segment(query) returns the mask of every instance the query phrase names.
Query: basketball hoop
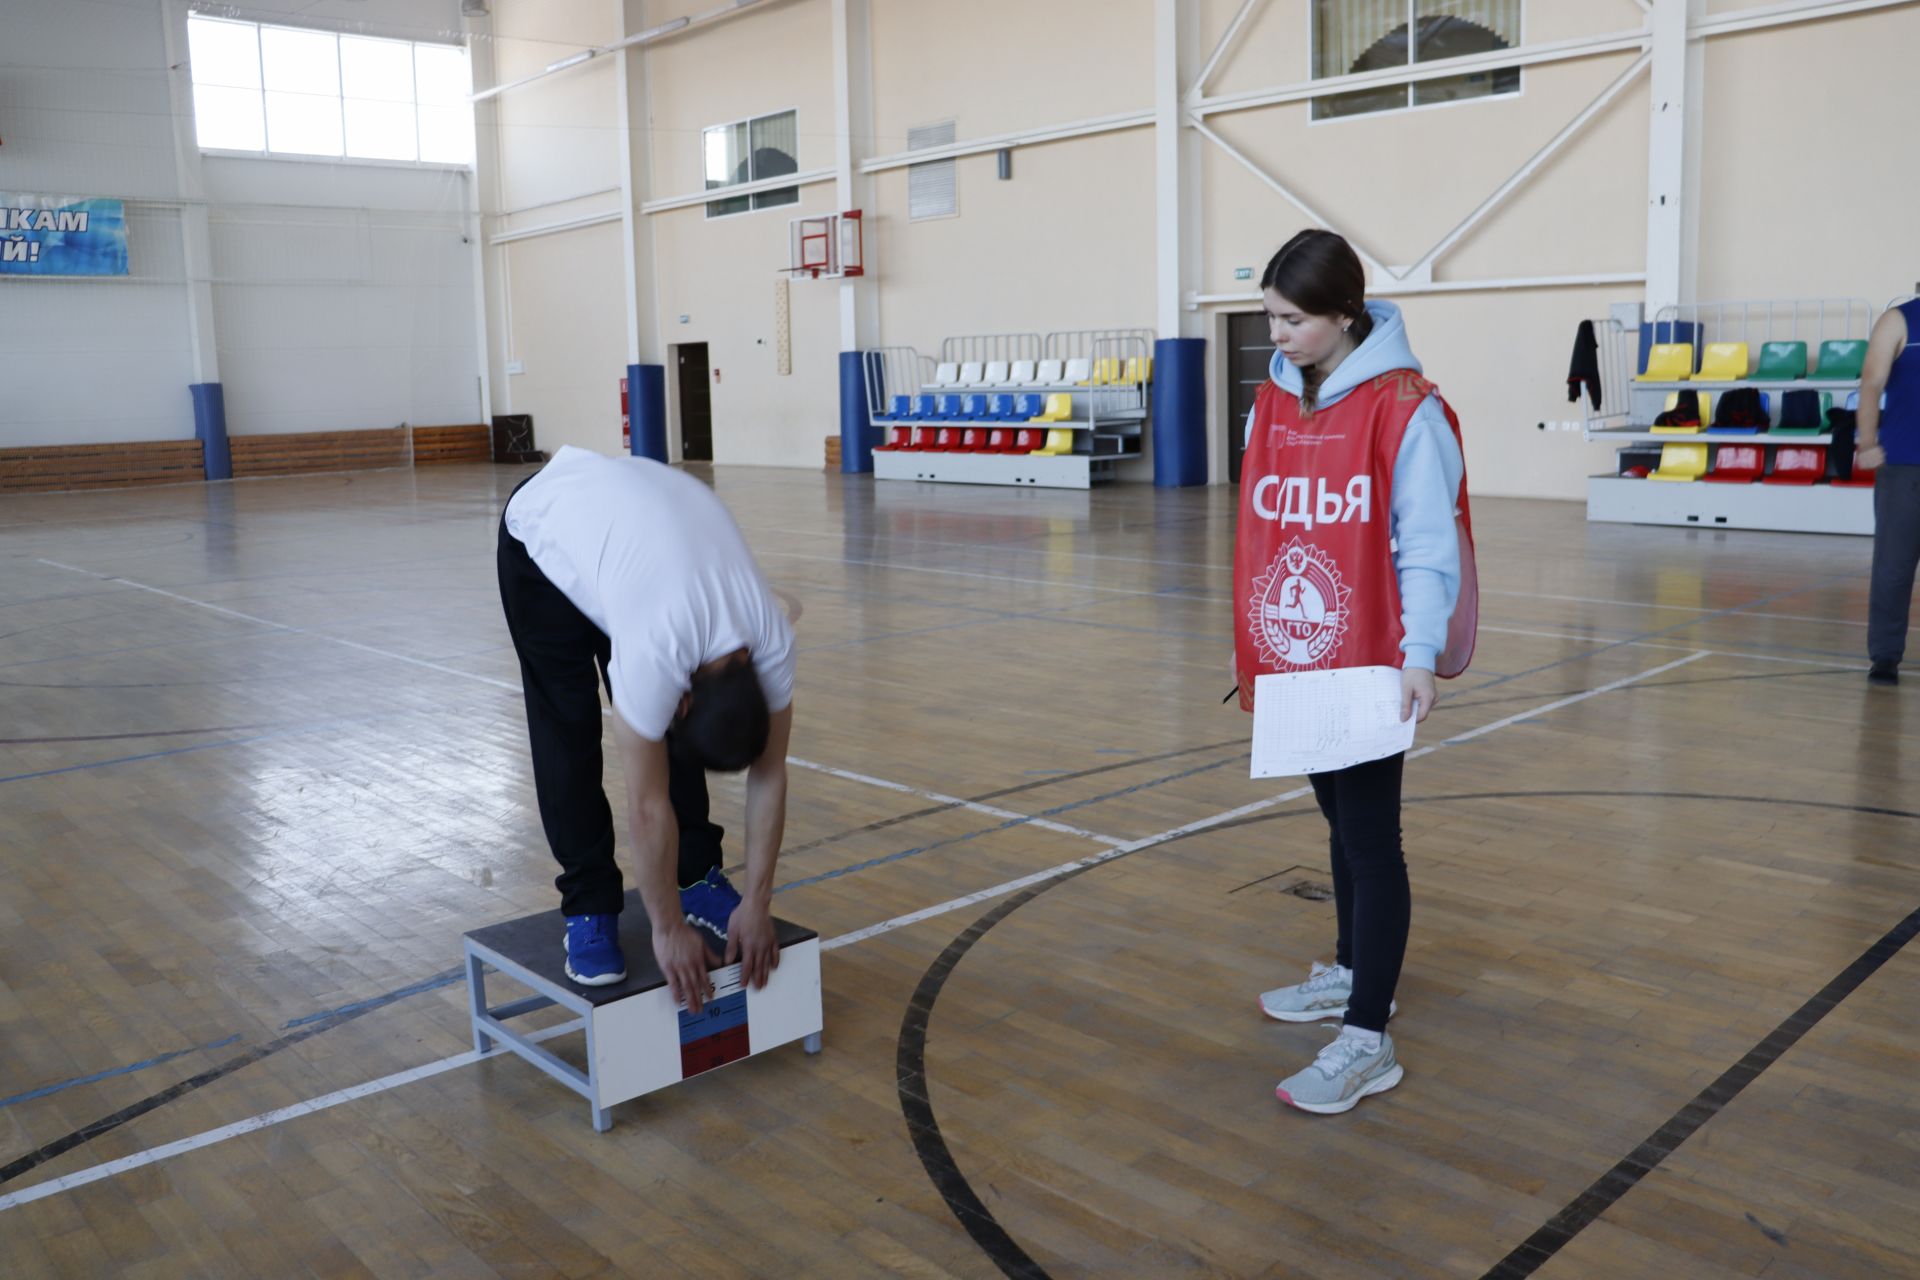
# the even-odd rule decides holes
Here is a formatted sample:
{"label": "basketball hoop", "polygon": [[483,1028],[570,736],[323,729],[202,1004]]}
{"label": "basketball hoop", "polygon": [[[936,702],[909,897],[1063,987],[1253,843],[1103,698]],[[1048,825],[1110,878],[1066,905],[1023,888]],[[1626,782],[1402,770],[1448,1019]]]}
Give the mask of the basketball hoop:
{"label": "basketball hoop", "polygon": [[801,217],[790,220],[790,250],[788,264],[780,270],[793,280],[858,277],[864,275],[863,221],[861,210],[849,210],[841,213]]}

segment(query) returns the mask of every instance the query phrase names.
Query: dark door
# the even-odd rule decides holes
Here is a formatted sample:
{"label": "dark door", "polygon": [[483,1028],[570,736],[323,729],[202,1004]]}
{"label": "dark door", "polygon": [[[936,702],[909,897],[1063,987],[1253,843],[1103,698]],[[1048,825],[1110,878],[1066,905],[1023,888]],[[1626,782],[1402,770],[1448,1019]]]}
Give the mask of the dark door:
{"label": "dark door", "polygon": [[1229,476],[1236,485],[1240,479],[1246,420],[1261,386],[1267,380],[1269,364],[1274,351],[1264,312],[1235,313],[1228,317],[1229,376],[1230,380],[1225,428],[1228,438]]}
{"label": "dark door", "polygon": [[690,343],[677,345],[677,375],[683,461],[712,461],[711,402],[707,343]]}

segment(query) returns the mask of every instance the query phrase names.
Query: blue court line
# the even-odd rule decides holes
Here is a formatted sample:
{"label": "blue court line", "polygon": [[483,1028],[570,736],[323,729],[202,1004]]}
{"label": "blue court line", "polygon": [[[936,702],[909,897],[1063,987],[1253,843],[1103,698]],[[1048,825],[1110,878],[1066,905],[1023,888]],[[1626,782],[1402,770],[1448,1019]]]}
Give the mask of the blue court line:
{"label": "blue court line", "polygon": [[[0,664],[0,670],[56,662],[68,662],[161,648],[182,647],[188,645],[203,645],[209,642],[204,637],[195,639],[151,643],[105,650],[66,654],[38,659],[24,660]],[[252,637],[234,637],[238,639],[249,639]]]}
{"label": "blue court line", "polygon": [[38,1088],[0,1100],[1,1108],[47,1096],[75,1087],[130,1073],[196,1053],[224,1047],[240,1039],[240,1035],[236,1033],[221,1040],[156,1056],[137,1062]]}
{"label": "blue court line", "polygon": [[[0,1109],[40,1098],[72,1088],[131,1073],[196,1053],[223,1048],[241,1039],[241,1035],[237,1033],[216,1041],[155,1056],[138,1062],[43,1086],[10,1097],[0,1098]],[[281,1029],[287,1030],[381,1007],[411,996],[464,981],[465,975],[463,968],[456,968],[384,994],[290,1020]]]}
{"label": "blue court line", "polygon": [[[0,784],[29,780],[127,763],[131,763],[252,742],[287,735],[282,733],[273,733],[224,740],[133,755],[1,777]],[[297,732],[313,731],[304,729]]]}
{"label": "blue court line", "polygon": [[413,995],[451,985],[465,980],[464,968],[456,967],[410,985],[390,991],[381,995],[287,1021],[281,1029],[287,1030],[333,1018],[378,1008]]}
{"label": "blue court line", "polygon": [[277,729],[271,732],[204,743],[0,777],[0,784],[46,777],[122,764],[139,762],[182,754],[336,729],[352,725],[362,725],[423,714],[420,710],[410,710],[331,721],[320,721]]}

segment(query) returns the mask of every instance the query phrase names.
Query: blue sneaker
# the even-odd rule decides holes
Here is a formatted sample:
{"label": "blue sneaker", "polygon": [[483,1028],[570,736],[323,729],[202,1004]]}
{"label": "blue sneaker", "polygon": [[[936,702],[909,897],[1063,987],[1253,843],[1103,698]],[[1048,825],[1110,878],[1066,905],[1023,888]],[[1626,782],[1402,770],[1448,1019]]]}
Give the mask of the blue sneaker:
{"label": "blue sneaker", "polygon": [[608,985],[622,981],[627,977],[624,957],[618,941],[618,917],[615,913],[565,916],[566,928],[564,943],[566,955],[565,972],[574,983],[589,986]]}
{"label": "blue sneaker", "polygon": [[700,881],[680,889],[681,906],[688,922],[713,934],[723,942],[727,940],[727,928],[733,913],[740,906],[742,899],[720,869],[716,866]]}

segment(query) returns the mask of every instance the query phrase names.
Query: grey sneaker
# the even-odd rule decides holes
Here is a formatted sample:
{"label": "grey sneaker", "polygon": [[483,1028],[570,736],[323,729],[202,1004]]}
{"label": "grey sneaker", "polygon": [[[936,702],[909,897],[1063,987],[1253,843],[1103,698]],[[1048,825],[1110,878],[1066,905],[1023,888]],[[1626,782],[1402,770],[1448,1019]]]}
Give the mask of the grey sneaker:
{"label": "grey sneaker", "polygon": [[1352,1109],[1361,1098],[1394,1088],[1405,1075],[1396,1059],[1391,1037],[1382,1032],[1379,1049],[1370,1053],[1357,1038],[1341,1034],[1322,1049],[1312,1065],[1280,1082],[1275,1096],[1296,1108],[1316,1114],[1338,1114]]}
{"label": "grey sneaker", "polygon": [[[1351,970],[1338,965],[1328,966],[1315,962],[1311,966],[1309,978],[1302,983],[1265,992],[1259,998],[1261,1010],[1269,1017],[1286,1022],[1307,1022],[1344,1017],[1352,991],[1353,975]],[[1391,1012],[1397,1012],[1397,1002],[1391,1005]]]}

